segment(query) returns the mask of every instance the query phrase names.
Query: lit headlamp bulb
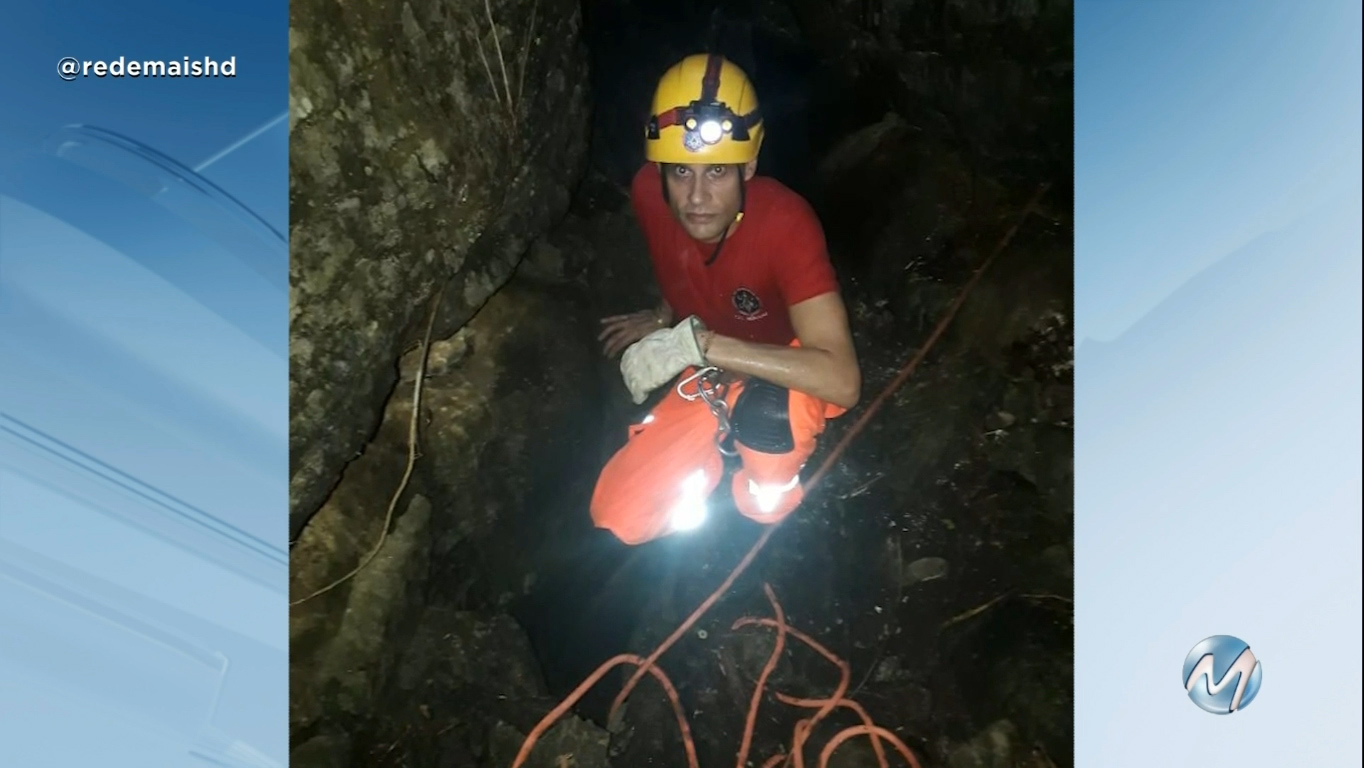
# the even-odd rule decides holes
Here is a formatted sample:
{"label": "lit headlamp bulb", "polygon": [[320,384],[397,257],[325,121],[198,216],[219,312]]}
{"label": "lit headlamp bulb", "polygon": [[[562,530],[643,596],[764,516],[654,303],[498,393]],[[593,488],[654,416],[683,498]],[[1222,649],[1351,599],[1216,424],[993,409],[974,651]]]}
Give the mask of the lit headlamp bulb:
{"label": "lit headlamp bulb", "polygon": [[723,128],[719,122],[712,120],[708,120],[701,123],[698,130],[700,138],[707,144],[713,144],[720,140],[723,134]]}

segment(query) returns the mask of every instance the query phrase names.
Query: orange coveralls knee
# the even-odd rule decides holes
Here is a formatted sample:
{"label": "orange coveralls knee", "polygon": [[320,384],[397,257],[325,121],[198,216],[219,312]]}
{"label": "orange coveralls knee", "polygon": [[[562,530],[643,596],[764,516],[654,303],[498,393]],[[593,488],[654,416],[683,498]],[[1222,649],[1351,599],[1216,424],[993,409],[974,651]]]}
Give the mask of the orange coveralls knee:
{"label": "orange coveralls knee", "polygon": [[[627,444],[616,453],[600,473],[591,504],[591,516],[596,527],[608,529],[623,542],[633,545],[693,527],[704,517],[707,499],[715,491],[725,472],[724,459],[715,441],[718,423],[703,399],[688,400],[678,393],[675,381],[665,396],[640,423],[630,426]],[[757,380],[732,382],[725,396],[734,424],[734,445],[742,465],[732,478],[732,494],[739,512],[760,523],[776,523],[791,513],[804,498],[799,473],[814,450],[828,419],[842,415],[846,410],[810,396]],[[697,371],[689,368],[678,380],[685,381]]]}

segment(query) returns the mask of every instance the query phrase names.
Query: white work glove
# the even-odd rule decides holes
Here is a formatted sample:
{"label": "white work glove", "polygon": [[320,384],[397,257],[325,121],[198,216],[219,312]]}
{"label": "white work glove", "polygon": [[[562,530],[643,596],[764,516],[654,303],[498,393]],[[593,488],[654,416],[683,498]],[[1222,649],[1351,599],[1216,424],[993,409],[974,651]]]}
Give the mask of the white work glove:
{"label": "white work glove", "polygon": [[689,367],[702,367],[706,363],[696,335],[706,328],[697,317],[691,315],[673,327],[652,332],[628,348],[622,356],[621,371],[626,385],[636,405],[643,404],[650,392],[667,383]]}

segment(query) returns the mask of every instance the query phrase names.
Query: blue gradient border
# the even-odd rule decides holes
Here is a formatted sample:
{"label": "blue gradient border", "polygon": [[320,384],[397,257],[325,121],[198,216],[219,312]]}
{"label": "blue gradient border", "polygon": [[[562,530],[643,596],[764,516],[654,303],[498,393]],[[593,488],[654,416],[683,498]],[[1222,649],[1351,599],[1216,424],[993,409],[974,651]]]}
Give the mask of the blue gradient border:
{"label": "blue gradient border", "polygon": [[[0,128],[0,746],[0,763],[27,766],[218,766],[262,768],[287,765],[288,661],[287,609],[288,135],[287,3],[257,0],[220,8],[151,0],[106,4],[60,1],[6,8],[0,21],[0,72],[5,72]],[[233,77],[58,77],[58,61],[69,56],[77,61],[232,60]]]}
{"label": "blue gradient border", "polygon": [[[1076,765],[1121,768],[1158,765],[1345,767],[1361,765],[1361,78],[1359,0],[1198,2],[1083,0],[1076,4],[1076,524]],[[1186,695],[1180,673],[1186,654],[1204,638],[1222,633],[1243,639],[1262,663],[1262,690],[1247,709],[1221,717],[1201,711]]]}

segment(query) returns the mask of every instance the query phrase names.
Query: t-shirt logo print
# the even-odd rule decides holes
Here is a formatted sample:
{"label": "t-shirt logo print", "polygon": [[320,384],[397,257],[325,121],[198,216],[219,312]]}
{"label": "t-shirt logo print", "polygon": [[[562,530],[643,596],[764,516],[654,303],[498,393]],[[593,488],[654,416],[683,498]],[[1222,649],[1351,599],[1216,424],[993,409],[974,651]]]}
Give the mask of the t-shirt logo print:
{"label": "t-shirt logo print", "polygon": [[756,294],[746,288],[738,288],[731,297],[733,305],[743,318],[753,320],[758,319],[766,314],[763,310],[762,305]]}

